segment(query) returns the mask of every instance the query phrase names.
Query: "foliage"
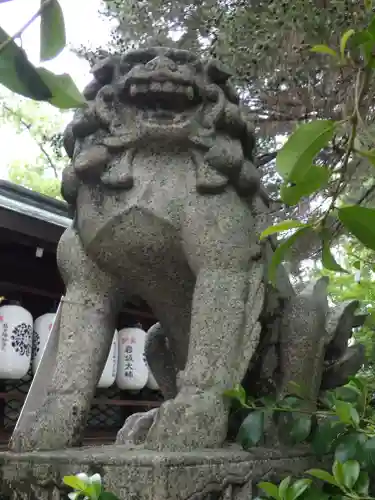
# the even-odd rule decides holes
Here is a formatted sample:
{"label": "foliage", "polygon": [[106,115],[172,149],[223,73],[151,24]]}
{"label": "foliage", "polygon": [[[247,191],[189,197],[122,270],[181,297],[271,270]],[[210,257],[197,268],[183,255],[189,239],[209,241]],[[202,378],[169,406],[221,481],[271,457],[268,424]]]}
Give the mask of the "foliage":
{"label": "foliage", "polygon": [[61,182],[59,178],[50,177],[45,175],[45,164],[24,164],[18,161],[10,164],[8,175],[10,181],[27,188],[53,198],[61,199]]}
{"label": "foliage", "polygon": [[90,476],[84,473],[80,473],[73,476],[65,476],[63,479],[64,484],[75,490],[67,495],[72,500],[78,500],[80,497],[88,500],[118,500],[118,497],[112,493],[107,491],[103,487],[101,477],[98,473]]}
{"label": "foliage", "polygon": [[[362,377],[356,376],[345,386],[323,393],[315,410],[311,410],[311,403],[303,398],[303,390],[293,384],[293,395],[288,395],[277,401],[268,397],[257,400],[248,399],[242,387],[238,386],[225,394],[249,411],[239,430],[238,439],[245,450],[262,442],[266,437],[271,425],[277,426],[279,439],[286,445],[293,445],[304,442],[309,444],[317,457],[322,457],[331,453],[334,458],[332,473],[319,469],[312,469],[305,472],[309,477],[292,481],[291,477],[284,478],[278,485],[264,481],[258,485],[268,496],[277,500],[293,500],[297,498],[313,500],[318,499],[342,499],[347,498],[372,500],[374,492],[370,479],[375,471],[375,411],[371,404],[373,392]],[[324,483],[312,483],[311,477],[316,478]]]}
{"label": "foliage", "polygon": [[375,265],[375,256],[373,251],[365,247],[359,242],[353,238],[348,237],[341,239],[340,246],[334,248],[335,255],[340,252],[340,262],[349,272],[345,274],[318,268],[314,270],[311,277],[318,277],[326,274],[329,278],[328,290],[330,299],[334,304],[351,300],[358,300],[360,304],[359,314],[366,315],[365,323],[362,327],[354,329],[353,336],[355,340],[365,346],[366,356],[366,365],[365,370],[375,374],[374,368],[375,358],[375,285],[374,279]]}
{"label": "foliage", "polygon": [[[283,180],[280,193],[285,202],[293,201],[296,205],[306,193],[306,178],[315,178],[317,183],[309,184],[311,191],[320,192],[327,182],[327,175],[336,179],[336,187],[330,198],[328,206],[324,212],[318,216],[309,218],[309,226],[320,236],[323,248],[322,263],[325,268],[335,271],[344,271],[331,254],[329,247],[331,236],[327,222],[329,217],[334,217],[336,229],[342,227],[369,249],[375,250],[375,209],[361,206],[357,203],[344,206],[341,196],[343,192],[343,180],[347,174],[350,159],[357,156],[368,158],[370,162],[375,162],[375,156],[370,146],[365,149],[358,139],[359,130],[368,133],[367,127],[362,116],[363,99],[369,90],[369,84],[372,79],[375,62],[373,54],[375,46],[375,16],[373,16],[365,29],[355,32],[352,28],[341,36],[339,53],[329,47],[320,45],[312,48],[315,52],[322,52],[337,60],[342,67],[354,67],[357,75],[354,91],[355,96],[349,113],[340,121],[318,120],[299,126],[289,138],[277,156],[276,167]],[[347,139],[342,143],[342,154],[336,166],[325,172],[325,175],[317,175],[320,166],[314,164],[318,152],[328,146],[336,135],[344,136],[348,129]],[[279,224],[272,229],[268,228],[265,233],[285,231],[284,227]],[[297,240],[296,235],[301,234],[300,229],[286,241],[293,237],[292,244]],[[375,190],[374,180],[368,189],[368,193]],[[282,260],[279,255],[274,254],[278,264]],[[285,243],[282,247],[285,252],[289,248]],[[293,197],[292,201],[289,190],[293,188]],[[315,170],[311,176],[311,168]],[[295,226],[299,225],[297,220]]]}
{"label": "foliage", "polygon": [[17,134],[21,135],[28,134],[36,146],[36,154],[29,153],[27,160],[16,160],[8,166],[8,176],[9,180],[46,195],[56,198],[61,198],[60,191],[61,174],[66,162],[66,154],[62,142],[62,130],[65,124],[64,115],[60,112],[52,113],[47,104],[19,98],[15,96],[0,97],[0,116],[3,125],[9,124],[13,126]]}
{"label": "foliage", "polygon": [[58,55],[65,46],[66,41],[64,20],[62,10],[58,0],[41,0],[40,8],[25,25],[11,38],[0,26],[0,66],[2,70],[0,74],[0,83],[12,91],[23,96],[39,101],[46,101],[59,108],[64,109],[81,107],[85,105],[85,100],[75,85],[70,76],[66,74],[56,75],[42,67],[36,68],[29,60],[24,49],[15,43],[34,20],[40,17],[40,58],[42,62],[52,59]]}

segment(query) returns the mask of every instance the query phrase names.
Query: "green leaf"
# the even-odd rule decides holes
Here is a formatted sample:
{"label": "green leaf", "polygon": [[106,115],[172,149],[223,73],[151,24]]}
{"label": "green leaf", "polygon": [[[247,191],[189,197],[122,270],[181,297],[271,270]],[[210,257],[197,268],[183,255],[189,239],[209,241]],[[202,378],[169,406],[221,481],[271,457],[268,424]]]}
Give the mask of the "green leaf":
{"label": "green leaf", "polygon": [[360,422],[360,417],[357,410],[353,405],[351,408],[351,415],[352,421],[355,427],[358,427]]}
{"label": "green leaf", "polygon": [[[36,100],[44,101],[49,99],[52,95],[48,87],[40,77],[36,69],[27,58],[25,51],[21,48],[11,39],[0,53],[0,83],[12,91],[20,95]],[[0,26],[0,45],[9,40],[9,36]]]}
{"label": "green leaf", "polygon": [[263,435],[264,425],[264,411],[254,411],[248,414],[242,423],[239,430],[237,439],[245,450],[246,450],[255,445],[260,441]]}
{"label": "green leaf", "polygon": [[332,138],[335,132],[336,122],[329,120],[316,120],[299,126],[289,138],[276,157],[276,169],[281,176],[287,181],[296,183],[303,182],[304,177],[311,167],[315,157],[329,142]]}
{"label": "green leaf", "polygon": [[306,473],[316,478],[331,484],[337,486],[338,484],[334,477],[328,472],[324,470],[318,469],[311,469],[307,471],[306,472]]}
{"label": "green leaf", "polygon": [[365,64],[367,64],[371,61],[374,45],[375,40],[374,39],[374,26],[372,21],[367,30],[356,32],[350,39],[348,44],[350,49],[353,48],[358,48],[364,60]]}
{"label": "green leaf", "polygon": [[324,236],[323,235],[322,257],[322,264],[324,268],[330,270],[338,272],[348,273],[348,271],[341,267],[337,262],[333,256],[330,249],[330,242],[328,238]]}
{"label": "green leaf", "polygon": [[374,15],[372,16],[366,31],[369,33],[373,40],[375,36],[375,17]]}
{"label": "green leaf", "polygon": [[276,500],[280,500],[279,494],[278,492],[278,488],[275,484],[268,482],[260,482],[257,486],[261,489],[269,496],[275,499]]}
{"label": "green leaf", "polygon": [[363,496],[368,496],[369,488],[369,476],[367,471],[361,471],[359,475],[358,479],[355,484],[355,491],[359,494]]}
{"label": "green leaf", "polygon": [[360,465],[357,461],[353,460],[348,460],[350,461],[345,462],[342,466],[344,477],[344,484],[348,489],[352,489],[357,480],[358,480],[360,472]]}
{"label": "green leaf", "polygon": [[351,403],[339,400],[336,400],[335,405],[335,410],[336,414],[343,423],[348,424],[352,424],[354,423],[353,416],[354,415],[356,419],[355,413],[353,411],[354,409],[358,416],[358,414],[355,409]]}
{"label": "green leaf", "polygon": [[332,451],[332,445],[336,442],[338,438],[346,429],[346,424],[337,421],[332,418],[326,418],[323,422],[319,424],[315,432],[314,438],[312,444],[314,452],[318,455],[323,455],[327,453]]}
{"label": "green leaf", "polygon": [[290,436],[295,443],[299,443],[303,441],[310,435],[312,424],[311,416],[307,415],[303,415],[299,414],[297,418],[294,421],[294,423],[290,431]]}
{"label": "green leaf", "polygon": [[326,45],[320,44],[314,46],[309,50],[312,52],[318,53],[331,55],[332,56],[337,57],[338,55],[334,50]]}
{"label": "green leaf", "polygon": [[63,483],[68,486],[74,489],[74,490],[83,491],[86,487],[86,482],[76,476],[64,476],[63,479]]}
{"label": "green leaf", "polygon": [[288,251],[299,237],[306,233],[311,227],[304,227],[299,229],[292,235],[287,239],[277,246],[277,247],[273,254],[272,259],[268,268],[268,279],[272,284],[276,285],[277,271],[278,267],[284,259]]}
{"label": "green leaf", "polygon": [[374,41],[373,38],[370,33],[366,30],[362,31],[360,31],[355,33],[350,39],[349,45],[352,47],[360,47],[364,45]]}
{"label": "green leaf", "polygon": [[335,393],[336,399],[348,402],[354,404],[358,403],[362,395],[361,390],[355,385],[351,382],[351,383],[347,384],[344,386],[339,387],[335,389]]}
{"label": "green leaf", "polygon": [[288,476],[281,481],[278,488],[278,494],[280,499],[282,500],[286,500],[286,493],[288,489],[291,480],[291,476]]}
{"label": "green leaf", "polygon": [[345,477],[344,472],[343,465],[340,461],[335,461],[332,468],[333,475],[336,482],[339,486],[345,486]]}
{"label": "green leaf", "polygon": [[[64,19],[62,10],[58,0],[50,0],[49,3],[42,8],[40,28],[40,57],[41,61],[46,61],[54,58],[63,50],[66,44],[66,39]],[[42,6],[45,0],[41,0],[41,4]]]}
{"label": "green leaf", "polygon": [[38,73],[50,90],[53,96],[47,101],[54,106],[61,109],[66,109],[77,108],[85,106],[86,102],[82,94],[80,93],[72,79],[68,74],[57,75],[43,68],[38,68]]}
{"label": "green leaf", "polygon": [[309,479],[302,479],[295,481],[295,482],[289,489],[287,496],[287,500],[295,500],[303,494],[310,486],[312,481]]}
{"label": "green leaf", "polygon": [[85,492],[88,497],[92,500],[98,500],[101,494],[102,490],[102,484],[101,477],[99,474],[95,474],[90,477],[90,483],[88,487],[86,487]]}
{"label": "green leaf", "polygon": [[340,438],[339,443],[335,451],[335,460],[339,461],[339,462],[343,463],[347,461],[356,457],[357,446],[359,442],[357,433],[351,433]]}
{"label": "green leaf", "polygon": [[[366,383],[360,376],[356,375],[355,376],[349,377],[349,383],[346,387],[351,387],[354,385],[361,394],[366,394],[367,392],[367,387]],[[360,268],[359,266],[358,270]]]}
{"label": "green leaf", "polygon": [[[334,391],[332,391],[328,390],[328,391],[323,392],[319,399],[322,404],[329,409],[333,410],[336,402],[336,399]],[[333,417],[333,418],[337,420],[337,417]]]}
{"label": "green leaf", "polygon": [[368,466],[374,466],[375,464],[375,437],[373,437],[368,440],[363,446],[363,450],[365,457]]}
{"label": "green leaf", "polygon": [[232,399],[238,400],[242,405],[246,405],[246,403],[247,397],[245,389],[241,386],[243,385],[238,384],[232,389],[224,391],[224,396],[228,397]]}
{"label": "green leaf", "polygon": [[375,209],[358,206],[349,206],[338,209],[338,217],[346,229],[362,243],[367,247],[375,251]]}
{"label": "green leaf", "polygon": [[286,220],[271,227],[269,227],[262,232],[260,236],[260,240],[264,239],[270,235],[285,231],[296,228],[305,227],[310,227],[310,225],[296,220]]}
{"label": "green leaf", "polygon": [[313,484],[312,484],[308,490],[303,496],[303,500],[333,500],[331,496],[327,493],[323,492],[321,488],[319,488]]}
{"label": "green leaf", "polygon": [[345,58],[345,51],[349,38],[351,37],[355,34],[355,30],[353,29],[348,29],[342,36],[340,42],[340,54],[343,59]]}
{"label": "green leaf", "polygon": [[295,205],[299,202],[301,198],[306,197],[312,194],[328,184],[330,173],[328,169],[324,167],[320,167],[312,165],[305,174],[303,179],[297,183],[293,183],[289,185],[285,182],[280,189],[280,196],[283,202],[290,206]]}

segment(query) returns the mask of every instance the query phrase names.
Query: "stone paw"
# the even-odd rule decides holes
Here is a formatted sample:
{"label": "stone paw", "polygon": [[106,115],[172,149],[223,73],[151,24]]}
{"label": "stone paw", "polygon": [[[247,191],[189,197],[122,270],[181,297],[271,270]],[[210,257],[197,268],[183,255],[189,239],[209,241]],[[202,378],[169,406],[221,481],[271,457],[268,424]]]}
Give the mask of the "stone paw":
{"label": "stone paw", "polygon": [[166,401],[160,408],[145,441],[145,448],[158,451],[162,450],[179,451],[219,447],[223,444],[226,437],[228,424],[228,407],[220,394],[209,391],[191,394],[182,392],[173,400]]}
{"label": "stone paw", "polygon": [[123,426],[120,430],[117,435],[115,444],[124,445],[130,447],[142,444],[146,439],[148,432],[154,421],[158,411],[158,407],[146,412],[136,413],[127,418]]}

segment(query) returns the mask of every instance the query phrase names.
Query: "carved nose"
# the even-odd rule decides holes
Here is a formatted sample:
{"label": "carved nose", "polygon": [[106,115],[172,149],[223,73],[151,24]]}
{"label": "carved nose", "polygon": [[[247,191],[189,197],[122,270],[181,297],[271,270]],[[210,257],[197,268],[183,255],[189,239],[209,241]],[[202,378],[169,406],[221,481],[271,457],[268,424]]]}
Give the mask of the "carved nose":
{"label": "carved nose", "polygon": [[176,71],[177,69],[177,64],[173,61],[167,57],[161,56],[157,56],[146,64],[146,68],[150,70],[154,70],[165,69],[172,71]]}

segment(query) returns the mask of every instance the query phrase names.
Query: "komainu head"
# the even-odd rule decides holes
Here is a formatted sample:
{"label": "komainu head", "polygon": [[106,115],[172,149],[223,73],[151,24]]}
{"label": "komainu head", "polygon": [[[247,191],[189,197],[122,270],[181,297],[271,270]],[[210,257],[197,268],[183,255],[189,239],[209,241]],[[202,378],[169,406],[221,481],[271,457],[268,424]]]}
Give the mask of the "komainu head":
{"label": "komainu head", "polygon": [[[203,61],[188,51],[159,47],[129,51],[121,56],[110,56],[99,61],[92,69],[94,80],[83,90],[88,103],[86,108],[76,112],[74,119],[65,132],[65,147],[73,163],[64,171],[62,195],[73,205],[80,182],[107,182],[106,169],[112,157],[154,142],[161,147],[172,147],[178,145],[198,152],[213,171],[196,188],[214,192],[218,185],[222,186],[226,183],[218,180],[223,177],[243,193],[253,192],[258,179],[252,160],[254,141],[252,130],[239,103],[238,95],[229,80],[230,74],[217,60]],[[127,184],[124,188],[132,187],[129,179]]]}

